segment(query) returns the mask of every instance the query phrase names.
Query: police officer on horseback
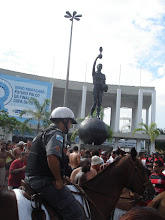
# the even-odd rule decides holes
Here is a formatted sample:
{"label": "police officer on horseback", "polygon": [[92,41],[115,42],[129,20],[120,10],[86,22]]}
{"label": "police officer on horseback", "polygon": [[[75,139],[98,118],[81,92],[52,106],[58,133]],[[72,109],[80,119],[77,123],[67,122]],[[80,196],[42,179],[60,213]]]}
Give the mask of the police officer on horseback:
{"label": "police officer on horseback", "polygon": [[50,118],[53,123],[45,130],[34,139],[32,145],[28,158],[26,168],[25,176],[25,180],[31,187],[35,192],[40,193],[45,200],[53,207],[59,211],[59,212],[65,220],[73,220],[71,219],[80,220],[84,220],[85,218],[84,212],[80,205],[75,199],[68,188],[63,184],[62,178],[64,169],[63,164],[63,154],[64,138],[64,134],[67,134],[71,125],[77,123],[74,118],[74,114],[69,108],[65,107],[58,107],[53,110],[51,114]]}

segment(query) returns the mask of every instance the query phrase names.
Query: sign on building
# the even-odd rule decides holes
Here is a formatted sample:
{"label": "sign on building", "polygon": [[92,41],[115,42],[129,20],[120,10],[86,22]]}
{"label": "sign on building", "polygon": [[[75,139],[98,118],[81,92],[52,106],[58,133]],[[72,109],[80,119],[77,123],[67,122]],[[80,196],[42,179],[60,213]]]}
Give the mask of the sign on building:
{"label": "sign on building", "polygon": [[[35,98],[40,102],[38,103],[42,104],[46,98],[51,100],[52,96],[52,83],[48,82],[41,81],[24,78],[20,77],[3,74],[0,73],[0,111],[4,110],[8,112],[10,116],[12,116],[16,118],[21,121],[24,121],[25,119],[30,117],[30,115],[24,115],[22,119],[19,116],[21,111],[23,110],[32,109],[30,110],[35,110],[34,104],[33,103],[29,103],[30,98]],[[35,121],[30,121],[30,123],[35,124]]]}

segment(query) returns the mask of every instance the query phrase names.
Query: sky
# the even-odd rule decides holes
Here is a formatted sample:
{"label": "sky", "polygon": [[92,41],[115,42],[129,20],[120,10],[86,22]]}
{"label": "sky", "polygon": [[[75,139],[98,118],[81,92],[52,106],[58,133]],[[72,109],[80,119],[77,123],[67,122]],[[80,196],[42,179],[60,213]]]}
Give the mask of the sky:
{"label": "sky", "polygon": [[[32,74],[62,79],[66,79],[68,57],[71,25],[71,20],[64,18],[65,11],[76,12],[83,15],[79,22],[74,19],[73,26],[72,44],[71,55],[69,80],[92,82],[92,66],[95,59],[99,52],[99,47],[103,47],[103,57],[101,61],[103,68],[102,72],[106,75],[106,83],[117,85],[146,86],[156,87],[156,123],[159,128],[165,128],[165,122],[164,118],[165,110],[165,10],[165,0],[68,0],[63,0],[59,1],[55,0],[0,0],[0,6],[1,10],[0,17],[0,25],[1,29],[0,40],[0,68]],[[122,110],[122,116],[127,116],[129,112]]]}

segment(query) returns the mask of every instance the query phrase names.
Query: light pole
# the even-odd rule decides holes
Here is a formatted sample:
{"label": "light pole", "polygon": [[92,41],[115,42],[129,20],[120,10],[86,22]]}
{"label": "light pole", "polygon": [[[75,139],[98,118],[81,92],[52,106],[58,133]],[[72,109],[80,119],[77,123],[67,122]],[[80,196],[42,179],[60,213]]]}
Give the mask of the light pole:
{"label": "light pole", "polygon": [[73,22],[74,19],[78,21],[81,19],[79,18],[83,16],[80,14],[78,14],[78,16],[76,11],[73,12],[73,15],[70,15],[72,14],[68,11],[66,11],[66,15],[63,17],[68,18],[69,18],[71,22],[71,26],[70,39],[69,50],[68,59],[67,74],[65,88],[64,98],[64,102],[63,106],[66,107],[67,107],[67,103],[68,89],[69,76],[70,62],[71,48],[72,38]]}

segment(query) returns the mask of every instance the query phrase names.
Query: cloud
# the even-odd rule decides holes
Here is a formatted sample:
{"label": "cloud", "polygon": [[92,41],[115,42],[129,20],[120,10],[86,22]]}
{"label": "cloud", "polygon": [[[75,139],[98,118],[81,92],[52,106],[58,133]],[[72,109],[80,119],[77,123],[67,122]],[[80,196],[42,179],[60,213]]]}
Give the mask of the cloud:
{"label": "cloud", "polygon": [[[165,109],[164,103],[165,97],[163,90],[165,68],[164,64],[165,56],[165,29],[164,25],[165,11],[165,2],[162,0],[119,0],[115,1],[111,0],[87,0],[81,1],[71,0],[69,1],[63,0],[57,4],[55,0],[41,1],[34,1],[30,0],[27,2],[19,0],[12,1],[7,0],[0,3],[1,8],[0,21],[2,33],[0,36],[0,56],[1,68],[11,69],[11,70],[63,79],[66,79],[71,23],[68,19],[64,18],[65,11],[69,10],[71,13],[75,10],[83,16],[80,21],[74,21],[70,67],[70,80],[85,81],[92,82],[92,67],[94,60],[99,52],[99,47],[103,46],[103,59],[99,61],[103,63],[103,72],[106,76],[108,84],[115,84],[140,86],[155,86],[157,93],[157,106]],[[158,124],[162,124],[162,120],[161,122],[158,116]],[[120,66],[121,68],[121,75],[119,83]]]}

